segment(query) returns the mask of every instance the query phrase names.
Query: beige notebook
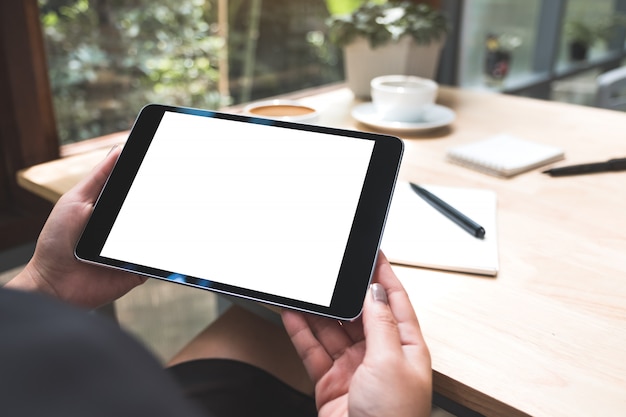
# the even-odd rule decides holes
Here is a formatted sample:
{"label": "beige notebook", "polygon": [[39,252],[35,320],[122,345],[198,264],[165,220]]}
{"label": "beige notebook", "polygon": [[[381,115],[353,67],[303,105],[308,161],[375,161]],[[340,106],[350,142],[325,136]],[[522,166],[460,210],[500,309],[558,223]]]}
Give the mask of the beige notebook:
{"label": "beige notebook", "polygon": [[476,142],[451,148],[447,152],[446,156],[449,161],[455,163],[496,176],[509,177],[516,175],[564,158],[564,151],[557,147],[533,142],[506,134],[501,134],[496,136]]}
{"label": "beige notebook", "polygon": [[396,186],[382,241],[381,248],[389,260],[393,263],[444,270],[495,276],[499,269],[496,214],[497,200],[496,194],[493,190],[422,185],[424,188],[484,227],[486,233],[484,239],[475,238],[426,202],[411,189],[409,183],[400,181]]}

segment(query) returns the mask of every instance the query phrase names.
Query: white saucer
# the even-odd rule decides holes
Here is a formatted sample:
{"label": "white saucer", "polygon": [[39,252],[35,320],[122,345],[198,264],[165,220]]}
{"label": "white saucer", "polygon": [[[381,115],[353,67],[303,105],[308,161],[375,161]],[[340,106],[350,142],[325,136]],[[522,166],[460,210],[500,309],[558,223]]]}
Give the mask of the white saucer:
{"label": "white saucer", "polygon": [[451,123],[456,117],[455,112],[449,108],[444,106],[435,104],[424,116],[422,120],[413,122],[402,122],[384,119],[378,115],[372,102],[366,102],[358,105],[354,107],[351,114],[358,121],[372,127],[400,132],[414,132],[432,129],[445,126]]}

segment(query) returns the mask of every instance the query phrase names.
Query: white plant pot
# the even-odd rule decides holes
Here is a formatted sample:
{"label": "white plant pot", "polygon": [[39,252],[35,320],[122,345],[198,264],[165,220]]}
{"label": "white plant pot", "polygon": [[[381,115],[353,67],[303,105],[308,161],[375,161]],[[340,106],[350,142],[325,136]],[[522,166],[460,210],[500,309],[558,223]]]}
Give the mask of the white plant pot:
{"label": "white plant pot", "polygon": [[353,92],[356,97],[365,99],[370,97],[370,80],[378,76],[385,75],[413,75],[430,79],[435,78],[438,63],[441,50],[445,41],[444,39],[427,45],[419,45],[409,36],[404,36],[398,41],[379,46],[373,49],[365,38],[360,37],[350,44],[344,47],[344,66],[347,85]]}

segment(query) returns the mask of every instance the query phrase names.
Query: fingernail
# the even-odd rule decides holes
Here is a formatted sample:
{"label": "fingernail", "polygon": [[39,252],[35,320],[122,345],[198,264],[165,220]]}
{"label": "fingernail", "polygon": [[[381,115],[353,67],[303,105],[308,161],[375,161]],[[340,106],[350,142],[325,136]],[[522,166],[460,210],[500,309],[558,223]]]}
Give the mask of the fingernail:
{"label": "fingernail", "polygon": [[107,154],[108,157],[114,150],[116,150],[119,146],[119,144],[115,144],[109,151]]}
{"label": "fingernail", "polygon": [[371,284],[372,295],[374,300],[377,301],[381,302],[385,304],[388,304],[388,300],[386,292],[384,288],[381,284],[377,283],[372,283],[374,284]]}

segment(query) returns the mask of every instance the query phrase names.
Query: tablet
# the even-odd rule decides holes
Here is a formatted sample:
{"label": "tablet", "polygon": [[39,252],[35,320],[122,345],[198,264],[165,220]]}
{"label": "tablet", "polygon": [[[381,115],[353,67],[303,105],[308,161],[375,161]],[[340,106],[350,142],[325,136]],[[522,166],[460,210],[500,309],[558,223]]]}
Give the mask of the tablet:
{"label": "tablet", "polygon": [[133,126],[126,144],[97,202],[76,248],[75,255],[80,260],[277,306],[348,320],[358,316],[373,272],[380,242],[403,151],[403,141],[392,136],[194,109],[151,104],[142,109]]}

